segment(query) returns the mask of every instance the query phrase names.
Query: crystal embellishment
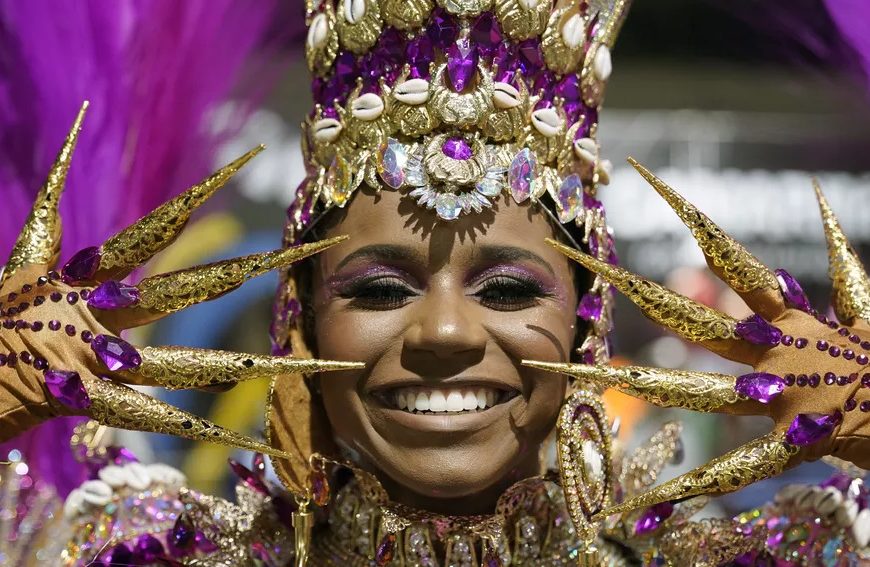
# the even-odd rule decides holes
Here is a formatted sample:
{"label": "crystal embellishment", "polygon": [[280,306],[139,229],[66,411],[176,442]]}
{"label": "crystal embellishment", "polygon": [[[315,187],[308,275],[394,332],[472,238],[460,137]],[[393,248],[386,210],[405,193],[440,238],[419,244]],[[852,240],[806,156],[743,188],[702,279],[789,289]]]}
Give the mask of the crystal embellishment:
{"label": "crystal embellishment", "polygon": [[802,413],[797,415],[792,422],[787,431],[785,437],[787,442],[793,445],[802,446],[810,445],[829,437],[836,427],[842,420],[842,413],[838,411],[831,415],[821,414],[810,414]]}
{"label": "crystal embellishment", "polygon": [[406,173],[405,169],[408,162],[408,153],[403,144],[392,138],[388,138],[379,148],[377,164],[377,170],[380,177],[387,185],[394,189],[400,188],[406,182]]}
{"label": "crystal embellishment", "polygon": [[773,346],[778,345],[782,336],[782,331],[769,323],[760,316],[755,314],[745,319],[740,321],[736,325],[736,334],[748,342],[758,345],[766,345]]}
{"label": "crystal embellishment", "polygon": [[464,161],[473,157],[473,152],[471,147],[465,139],[457,136],[449,138],[442,144],[442,152],[453,160]]}
{"label": "crystal embellishment", "polygon": [[795,278],[784,269],[776,269],[775,274],[776,278],[781,288],[782,293],[788,304],[795,308],[799,309],[806,312],[812,312],[813,310],[804,291]]}
{"label": "crystal embellishment", "polygon": [[477,47],[470,39],[464,38],[458,40],[447,49],[447,73],[451,87],[456,92],[462,92],[471,81],[475,74],[479,59]]}
{"label": "crystal embellishment", "polygon": [[89,409],[92,403],[78,373],[73,371],[47,370],[44,375],[44,380],[49,393],[57,400],[64,405],[75,410],[84,410]]}
{"label": "crystal embellishment", "polygon": [[577,174],[572,174],[565,178],[557,192],[556,200],[558,204],[558,214],[560,222],[566,223],[574,219],[578,214],[582,200],[582,182]]}
{"label": "crystal embellishment", "polygon": [[113,280],[110,280],[103,283],[93,290],[88,297],[87,302],[89,307],[106,310],[117,309],[133,306],[139,302],[140,296],[139,291],[136,287],[127,285]]}
{"label": "crystal embellishment", "polygon": [[89,247],[81,250],[74,254],[70,259],[63,267],[61,271],[63,281],[68,284],[91,280],[98,270],[101,259],[101,252],[99,248],[95,247]]}
{"label": "crystal embellishment", "polygon": [[635,535],[645,535],[653,532],[658,529],[663,522],[672,516],[674,509],[674,505],[670,502],[662,502],[651,507],[645,510],[638,519],[635,524]]}
{"label": "crystal embellishment", "polygon": [[784,379],[776,375],[762,372],[741,375],[736,379],[735,386],[735,391],[742,395],[760,402],[766,404],[784,391],[786,384]]}
{"label": "crystal embellishment", "polygon": [[445,220],[454,220],[458,218],[462,210],[461,203],[456,195],[449,193],[441,193],[436,196],[435,201],[435,209],[438,216]]}
{"label": "crystal embellishment", "polygon": [[534,153],[528,148],[524,148],[517,153],[510,166],[508,172],[508,184],[511,195],[516,203],[521,203],[529,199],[534,191],[537,177],[537,165]]}
{"label": "crystal embellishment", "polygon": [[131,344],[119,338],[103,334],[95,336],[91,343],[92,349],[108,369],[113,371],[133,369],[140,367],[142,361],[141,356]]}

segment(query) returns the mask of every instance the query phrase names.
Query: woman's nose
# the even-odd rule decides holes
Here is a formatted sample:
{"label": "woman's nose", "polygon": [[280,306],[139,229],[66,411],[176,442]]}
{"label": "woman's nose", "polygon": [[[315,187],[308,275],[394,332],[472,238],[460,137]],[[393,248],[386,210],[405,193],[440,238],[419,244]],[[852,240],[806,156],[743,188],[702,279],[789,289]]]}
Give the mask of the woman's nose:
{"label": "woman's nose", "polygon": [[433,294],[428,296],[416,306],[415,320],[410,327],[406,336],[405,345],[409,350],[428,352],[439,358],[448,358],[464,353],[483,353],[488,339],[488,333],[477,315],[476,310],[461,290],[454,292]]}

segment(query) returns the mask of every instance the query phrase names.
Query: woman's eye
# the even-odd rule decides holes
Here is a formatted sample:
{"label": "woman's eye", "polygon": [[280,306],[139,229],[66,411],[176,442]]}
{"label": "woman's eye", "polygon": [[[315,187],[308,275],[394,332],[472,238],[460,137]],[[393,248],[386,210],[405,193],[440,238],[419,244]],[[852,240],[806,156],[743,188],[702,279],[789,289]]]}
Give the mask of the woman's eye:
{"label": "woman's eye", "polygon": [[537,282],[521,280],[513,277],[494,277],[485,281],[476,295],[481,303],[494,309],[507,310],[520,310],[535,305],[537,300],[547,295]]}
{"label": "woman's eye", "polygon": [[409,298],[418,294],[406,284],[393,278],[378,278],[373,280],[365,280],[354,284],[340,294],[344,297],[351,300],[351,304],[362,308],[379,309],[392,309],[404,305]]}

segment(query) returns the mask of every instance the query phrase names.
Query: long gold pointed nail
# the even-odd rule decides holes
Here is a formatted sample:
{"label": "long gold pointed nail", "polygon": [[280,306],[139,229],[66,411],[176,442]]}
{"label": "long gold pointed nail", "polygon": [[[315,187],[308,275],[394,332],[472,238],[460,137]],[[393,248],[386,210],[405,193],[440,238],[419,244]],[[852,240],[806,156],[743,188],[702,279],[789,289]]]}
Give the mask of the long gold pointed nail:
{"label": "long gold pointed nail", "polygon": [[628,456],[624,460],[620,482],[627,497],[631,497],[647,489],[658,481],[658,476],[668,463],[676,464],[682,460],[681,436],[682,430],[682,424],[676,420],[664,424],[645,442]]}
{"label": "long gold pointed nail", "polygon": [[713,270],[735,291],[744,293],[763,288],[779,289],[775,274],[762,263],[741,244],[732,238],[709,218],[667,184],[630,156],[627,160],[663,198],[690,230]]}
{"label": "long gold pointed nail", "polygon": [[29,264],[52,266],[56,263],[60,249],[62,228],[58,207],[80,131],[90,102],[85,101],[80,108],[72,126],[51,168],[44,184],[37,195],[31,211],[16,241],[3,272],[0,276],[0,284],[14,274],[21,266]]}
{"label": "long gold pointed nail", "polygon": [[639,307],[645,316],[690,341],[723,340],[735,339],[736,321],[724,313],[693,301],[654,282],[645,279],[617,266],[612,265],[548,238],[546,242],[562,253],[603,278],[622,292],[625,296]]}
{"label": "long gold pointed nail", "polygon": [[255,355],[223,351],[177,347],[146,347],[139,349],[142,359],[141,365],[132,372],[155,381],[164,387],[172,389],[197,388],[235,383],[241,381],[292,373],[311,373],[365,368],[363,363]]}
{"label": "long gold pointed nail", "polygon": [[870,321],[870,281],[862,263],[847,239],[838,220],[822,192],[817,179],[812,180],[821,213],[827,245],[829,264],[829,274],[832,284],[832,301],[836,315],[842,323],[850,324],[857,318]]}
{"label": "long gold pointed nail", "polygon": [[733,404],[741,400],[741,396],[735,391],[736,377],[724,374],[664,369],[635,366],[614,367],[567,363],[558,363],[523,360],[522,365],[530,367],[565,374],[606,387],[613,388],[661,407],[677,407],[704,412],[712,412],[723,406]]}
{"label": "long gold pointed nail", "polygon": [[226,184],[239,170],[264,149],[264,144],[254,148],[180,195],[164,203],[148,214],[110,238],[102,245],[99,269],[101,273],[101,279],[120,278],[143,264],[174,241],[186,224],[193,212],[207,201],[215,192]]}
{"label": "long gold pointed nail", "polygon": [[151,277],[144,279],[137,285],[140,295],[138,307],[164,313],[171,313],[201,302],[218,297],[236,288],[246,281],[275,269],[287,267],[295,262],[317,253],[346,240],[348,236],[341,236],[266,253],[250,255]]}
{"label": "long gold pointed nail", "polygon": [[668,501],[675,502],[694,496],[710,494],[723,494],[732,492],[759,481],[781,474],[787,467],[791,459],[799,449],[784,442],[784,432],[777,431],[756,439],[685,474],[664,483],[650,491],[625,501],[596,515],[595,520],[600,520],[615,514],[620,514]]}
{"label": "long gold pointed nail", "polygon": [[263,453],[282,458],[289,458],[288,454],[246,436],[221,427],[209,421],[177,408],[132,388],[106,380],[97,379],[88,381],[87,390],[92,403],[89,409],[90,417],[107,426],[139,431],[166,434],[198,441],[205,441]]}

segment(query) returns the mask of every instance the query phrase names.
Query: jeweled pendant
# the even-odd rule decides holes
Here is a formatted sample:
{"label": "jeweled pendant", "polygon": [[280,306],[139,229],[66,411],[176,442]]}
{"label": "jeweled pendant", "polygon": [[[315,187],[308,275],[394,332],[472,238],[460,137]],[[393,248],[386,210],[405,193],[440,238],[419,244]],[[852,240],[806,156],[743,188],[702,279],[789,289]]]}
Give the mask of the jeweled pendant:
{"label": "jeweled pendant", "polygon": [[377,168],[378,173],[383,182],[395,190],[399,188],[406,182],[406,173],[405,169],[408,161],[408,155],[405,146],[393,138],[388,138],[380,147],[378,151]]}
{"label": "jeweled pendant", "polygon": [[529,198],[534,190],[537,177],[537,165],[534,153],[528,148],[524,148],[515,156],[508,170],[508,183],[511,195],[518,204],[523,202]]}
{"label": "jeweled pendant", "polygon": [[558,215],[561,223],[566,223],[576,218],[579,211],[582,200],[582,182],[577,174],[572,174],[565,178],[558,190],[556,198],[558,205]]}
{"label": "jeweled pendant", "polygon": [[446,52],[447,58],[447,73],[452,90],[459,92],[463,91],[474,76],[478,63],[478,53],[476,45],[470,39],[464,38],[458,40],[448,48]]}
{"label": "jeweled pendant", "polygon": [[339,207],[343,207],[349,199],[352,182],[352,173],[346,161],[340,157],[336,157],[333,162],[327,174],[327,182],[332,189],[332,201]]}
{"label": "jeweled pendant", "polygon": [[436,214],[441,218],[445,220],[454,220],[458,218],[462,210],[462,207],[457,196],[450,193],[439,193],[435,199],[435,206]]}
{"label": "jeweled pendant", "polygon": [[73,371],[47,370],[44,375],[44,379],[46,387],[51,395],[65,406],[75,410],[87,410],[92,404],[90,399],[78,373]]}
{"label": "jeweled pendant", "polygon": [[766,404],[783,392],[786,386],[785,380],[779,376],[768,373],[760,372],[741,375],[736,379],[735,386],[735,391],[742,395],[760,402]]}

